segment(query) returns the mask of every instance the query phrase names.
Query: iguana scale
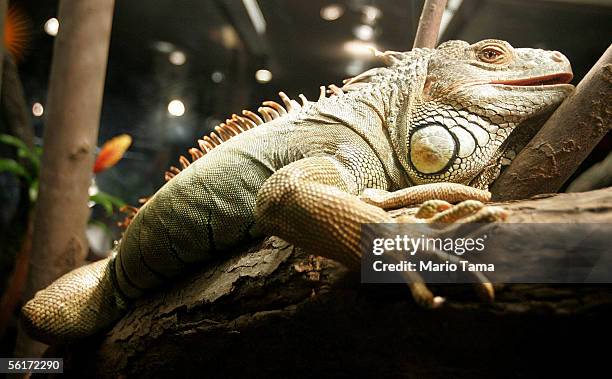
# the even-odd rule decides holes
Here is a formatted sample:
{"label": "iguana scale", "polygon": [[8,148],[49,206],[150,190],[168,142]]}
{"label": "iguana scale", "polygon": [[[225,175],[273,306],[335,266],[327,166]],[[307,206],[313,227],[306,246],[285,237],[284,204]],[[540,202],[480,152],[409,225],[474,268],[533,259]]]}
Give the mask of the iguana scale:
{"label": "iguana scale", "polygon": [[[462,41],[449,41],[434,49],[378,53],[388,66],[372,69],[345,82],[342,88],[330,86],[333,96],[323,94],[317,102],[303,101],[301,105],[281,94],[285,106],[270,102],[260,109],[261,117],[248,111],[229,120],[190,151],[193,161],[181,157],[182,170],[173,168],[165,174],[168,182],[138,210],[111,257],[72,271],[38,293],[22,309],[24,323],[32,335],[45,342],[66,341],[88,336],[114,323],[124,313],[130,301],[163,284],[193,265],[219,258],[244,241],[265,235],[277,235],[311,253],[337,260],[352,269],[360,269],[360,226],[364,223],[394,222],[383,208],[422,204],[421,216],[448,223],[463,217],[474,220],[501,216],[503,212],[472,200],[487,201],[491,195],[485,190],[498,173],[509,134],[523,121],[554,108],[572,91],[570,62],[559,52],[516,48],[501,40],[485,40],[471,45]],[[435,307],[437,299],[421,282],[410,285],[416,301]],[[490,285],[482,284],[485,293],[492,297]],[[451,208],[448,203],[465,202]]]}

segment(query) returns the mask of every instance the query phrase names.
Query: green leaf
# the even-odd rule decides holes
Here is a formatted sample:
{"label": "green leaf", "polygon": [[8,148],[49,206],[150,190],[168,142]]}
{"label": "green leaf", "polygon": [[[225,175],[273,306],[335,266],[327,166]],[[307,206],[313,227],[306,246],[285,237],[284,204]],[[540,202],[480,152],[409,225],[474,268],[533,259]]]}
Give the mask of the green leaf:
{"label": "green leaf", "polygon": [[110,201],[114,206],[119,207],[117,208],[122,207],[126,205],[125,201],[115,196],[114,196],[100,190],[97,194],[98,196],[102,196]]}
{"label": "green leaf", "polygon": [[0,158],[0,172],[9,172],[21,177],[25,179],[30,185],[32,181],[32,176],[28,173],[27,169],[17,162],[15,160],[11,159]]}
{"label": "green leaf", "polygon": [[35,172],[38,173],[40,166],[40,157],[42,153],[41,149],[35,147],[33,151],[21,140],[14,136],[6,134],[0,134],[0,142],[17,148],[17,155],[22,158],[27,158],[31,163],[34,167]]}
{"label": "green leaf", "polygon": [[6,134],[0,134],[0,142],[1,142],[8,145],[13,146],[19,149],[29,150],[29,149],[25,143],[20,139],[14,136]]}
{"label": "green leaf", "polygon": [[93,195],[90,196],[90,200],[96,204],[101,205],[109,216],[113,214],[113,207],[119,208],[124,206],[126,203],[119,198],[111,195],[107,193],[101,191]]}
{"label": "green leaf", "polygon": [[29,189],[29,195],[30,201],[31,203],[35,203],[37,199],[39,187],[39,183],[38,179],[34,179],[30,184]]}
{"label": "green leaf", "polygon": [[97,205],[101,205],[105,210],[107,214],[108,215],[112,215],[113,211],[113,208],[112,203],[102,196],[98,194],[94,195],[91,195],[89,199]]}

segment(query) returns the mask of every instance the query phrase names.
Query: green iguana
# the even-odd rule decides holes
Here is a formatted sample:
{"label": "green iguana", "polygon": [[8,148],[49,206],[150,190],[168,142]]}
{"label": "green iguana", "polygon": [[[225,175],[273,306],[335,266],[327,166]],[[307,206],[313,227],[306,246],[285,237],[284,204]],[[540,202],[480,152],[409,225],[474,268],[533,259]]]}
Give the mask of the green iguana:
{"label": "green iguana", "polygon": [[[498,175],[508,136],[520,122],[557,107],[573,89],[570,63],[561,52],[515,48],[503,40],[485,40],[471,45],[462,41],[449,41],[434,49],[417,49],[407,52],[376,52],[388,66],[372,69],[344,82],[343,87],[329,86],[332,96],[326,96],[325,86],[318,101],[310,102],[301,95],[302,105],[280,93],[285,107],[275,102],[265,102],[258,114],[246,111],[216,128],[215,132],[199,141],[199,149],[190,150],[193,162],[181,156],[182,170],[174,167],[165,174],[168,182],[143,205],[133,218],[110,258],[76,269],[36,294],[22,309],[24,325],[33,336],[48,343],[64,342],[93,334],[117,321],[125,312],[131,300],[169,281],[188,267],[218,258],[247,239],[274,234],[312,253],[336,260],[355,270],[360,268],[359,238],[362,223],[395,222],[384,209],[424,203],[418,216],[433,221],[453,222],[503,218],[504,210],[481,204],[491,198],[487,187]],[[421,281],[411,284],[412,296],[420,303],[432,307],[440,303]],[[486,297],[493,298],[492,285],[481,282],[480,289]]]}

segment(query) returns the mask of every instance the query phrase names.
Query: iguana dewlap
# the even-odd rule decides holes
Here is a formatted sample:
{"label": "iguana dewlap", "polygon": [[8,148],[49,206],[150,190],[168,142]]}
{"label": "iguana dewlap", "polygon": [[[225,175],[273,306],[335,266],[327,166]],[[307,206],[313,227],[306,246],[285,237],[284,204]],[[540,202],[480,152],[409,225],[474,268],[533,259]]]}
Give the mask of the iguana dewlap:
{"label": "iguana dewlap", "polygon": [[[342,89],[330,85],[334,96],[323,96],[316,102],[305,101],[300,105],[283,97],[286,108],[270,102],[260,112],[263,118],[247,112],[219,127],[216,133],[199,141],[200,149],[192,149],[193,163],[182,157],[183,171],[174,168],[166,174],[169,180],[136,214],[111,258],[74,270],[35,295],[22,309],[24,323],[33,336],[46,342],[66,341],[88,336],[114,323],[123,314],[130,301],[174,278],[188,267],[221,257],[246,239],[274,234],[312,253],[335,259],[354,269],[360,268],[360,224],[393,221],[381,207],[417,204],[433,198],[455,202],[474,198],[488,200],[487,186],[496,178],[508,136],[520,122],[555,108],[574,88],[567,83],[573,78],[569,62],[560,52],[515,48],[500,40],[485,40],[472,45],[462,41],[449,41],[434,49],[379,53],[389,66],[372,69],[347,81]],[[419,301],[431,301],[431,293],[413,285],[413,292]]]}

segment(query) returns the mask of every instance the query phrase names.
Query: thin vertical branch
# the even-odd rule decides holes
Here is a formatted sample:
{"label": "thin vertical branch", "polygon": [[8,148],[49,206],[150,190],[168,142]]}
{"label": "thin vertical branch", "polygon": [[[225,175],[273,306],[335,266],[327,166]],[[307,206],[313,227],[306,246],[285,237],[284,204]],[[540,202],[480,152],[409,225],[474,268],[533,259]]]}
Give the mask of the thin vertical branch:
{"label": "thin vertical branch", "polygon": [[[114,4],[114,0],[62,0],[59,7],[58,18],[60,22],[60,29],[55,42],[49,86],[47,122],[45,126],[39,197],[35,217],[30,273],[26,287],[25,299],[32,297],[34,293],[82,262],[87,252],[85,229],[89,217],[88,200],[88,189],[90,185],[101,109]],[[19,354],[36,355],[41,353],[41,349],[20,336],[17,349]]]}
{"label": "thin vertical branch", "polygon": [[435,48],[437,44],[441,21],[446,6],[447,0],[425,0],[414,42],[413,48]]}

